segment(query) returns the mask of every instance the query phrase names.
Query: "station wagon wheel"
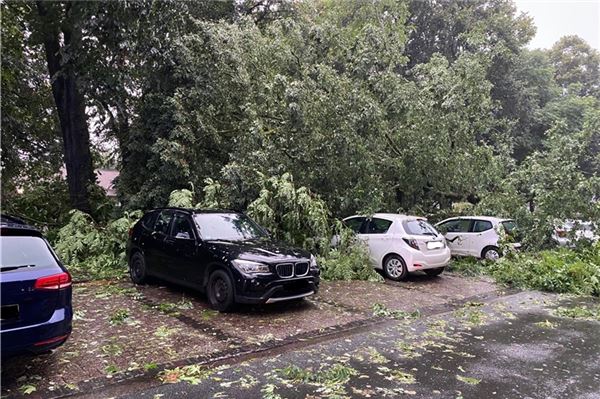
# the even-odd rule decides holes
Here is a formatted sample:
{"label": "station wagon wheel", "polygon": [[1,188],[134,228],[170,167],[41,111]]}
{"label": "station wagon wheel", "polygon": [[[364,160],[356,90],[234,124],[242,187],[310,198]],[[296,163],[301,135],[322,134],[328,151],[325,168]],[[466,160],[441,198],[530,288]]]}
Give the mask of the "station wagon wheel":
{"label": "station wagon wheel", "polygon": [[482,252],[482,258],[486,260],[497,261],[500,257],[500,253],[498,248],[497,247],[489,246],[491,247],[486,247]]}
{"label": "station wagon wheel", "polygon": [[223,312],[229,311],[233,308],[234,300],[234,290],[233,283],[228,273],[222,270],[216,270],[210,275],[207,287],[207,294],[211,307],[216,310]]}
{"label": "station wagon wheel", "polygon": [[143,284],[147,279],[145,259],[143,255],[139,252],[137,252],[130,258],[129,272],[131,280],[136,284]]}
{"label": "station wagon wheel", "polygon": [[408,271],[405,263],[403,259],[396,255],[389,255],[384,261],[383,270],[386,277],[392,280],[396,281],[400,281],[406,278]]}

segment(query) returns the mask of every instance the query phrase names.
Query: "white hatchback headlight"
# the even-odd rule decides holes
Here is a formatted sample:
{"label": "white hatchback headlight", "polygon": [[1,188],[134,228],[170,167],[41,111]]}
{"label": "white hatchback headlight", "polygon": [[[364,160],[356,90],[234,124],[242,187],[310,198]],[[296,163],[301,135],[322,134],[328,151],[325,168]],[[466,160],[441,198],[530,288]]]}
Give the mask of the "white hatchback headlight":
{"label": "white hatchback headlight", "polygon": [[265,264],[246,260],[237,259],[232,261],[233,265],[241,272],[247,274],[263,274],[270,273],[269,266]]}

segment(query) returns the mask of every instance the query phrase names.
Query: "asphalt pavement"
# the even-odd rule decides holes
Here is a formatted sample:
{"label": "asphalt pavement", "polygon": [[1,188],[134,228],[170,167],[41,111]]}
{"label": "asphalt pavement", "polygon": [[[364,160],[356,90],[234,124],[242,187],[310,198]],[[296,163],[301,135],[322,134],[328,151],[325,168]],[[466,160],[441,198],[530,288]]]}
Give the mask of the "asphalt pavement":
{"label": "asphalt pavement", "polygon": [[307,342],[257,353],[249,358],[209,365],[194,365],[164,370],[154,376],[124,382],[93,393],[86,393],[84,397],[155,398],[366,398],[401,397],[432,398],[600,398],[600,303],[597,298],[577,298],[533,292],[523,292],[494,298],[482,302],[470,301],[438,314],[420,315],[381,309],[379,313],[385,321],[319,342]]}

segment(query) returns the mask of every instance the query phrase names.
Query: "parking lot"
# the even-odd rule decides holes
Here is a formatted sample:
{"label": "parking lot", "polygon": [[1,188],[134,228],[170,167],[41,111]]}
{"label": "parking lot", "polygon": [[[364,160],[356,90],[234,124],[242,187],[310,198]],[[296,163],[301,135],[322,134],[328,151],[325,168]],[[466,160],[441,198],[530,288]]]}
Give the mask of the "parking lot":
{"label": "parking lot", "polygon": [[[52,353],[36,357],[24,357],[4,362],[2,373],[2,396],[14,396],[28,393],[29,397],[47,397],[84,392],[179,365],[225,359],[283,346],[323,339],[330,335],[342,333],[381,322],[382,315],[419,310],[421,314],[442,312],[470,298],[497,294],[497,287],[488,281],[459,277],[449,273],[438,277],[415,275],[404,283],[348,282],[324,282],[318,295],[300,303],[250,307],[242,307],[233,313],[223,314],[211,310],[202,294],[158,283],[137,287],[126,281],[97,281],[75,285],[73,295],[75,313],[72,336],[65,345]],[[374,316],[374,307],[380,311]]]}

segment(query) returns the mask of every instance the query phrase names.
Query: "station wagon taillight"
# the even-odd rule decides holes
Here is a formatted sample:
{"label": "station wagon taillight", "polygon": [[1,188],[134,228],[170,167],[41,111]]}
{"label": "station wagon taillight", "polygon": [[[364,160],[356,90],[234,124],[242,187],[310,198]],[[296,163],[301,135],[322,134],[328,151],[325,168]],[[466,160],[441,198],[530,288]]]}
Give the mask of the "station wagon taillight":
{"label": "station wagon taillight", "polygon": [[71,286],[72,282],[70,274],[66,272],[57,274],[43,277],[37,279],[34,285],[34,289],[39,290],[56,290],[66,288]]}

